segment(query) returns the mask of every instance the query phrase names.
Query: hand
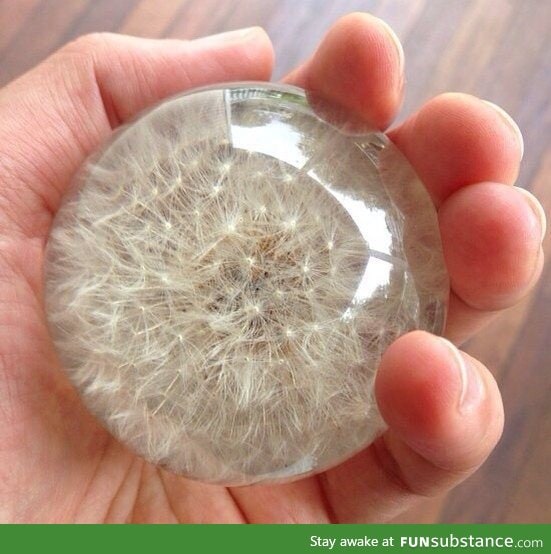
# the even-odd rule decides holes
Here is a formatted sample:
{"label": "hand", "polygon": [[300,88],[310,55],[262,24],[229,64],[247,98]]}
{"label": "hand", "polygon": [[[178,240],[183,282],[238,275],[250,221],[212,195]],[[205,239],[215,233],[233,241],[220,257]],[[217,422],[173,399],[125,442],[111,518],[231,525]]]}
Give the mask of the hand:
{"label": "hand", "polygon": [[[39,66],[0,91],[0,463],[0,521],[181,522],[371,522],[388,520],[421,497],[442,493],[464,479],[484,461],[500,437],[503,418],[501,401],[495,381],[483,365],[442,339],[423,332],[411,332],[395,342],[383,357],[376,384],[377,401],[390,429],[377,442],[338,467],[291,484],[228,489],[186,480],[149,465],[118,444],[87,412],[59,366],[44,321],[42,287],[44,248],[52,219],[70,179],[87,154],[108,137],[112,129],[143,108],[175,92],[210,83],[234,80],[269,80],[274,53],[264,31],[257,29],[193,41],[151,40],[104,34],[85,36],[61,49]],[[537,281],[542,265],[541,239],[545,223],[541,207],[532,196],[513,187],[522,154],[522,137],[508,116],[480,99],[460,94],[446,94],[434,98],[389,135],[409,159],[428,188],[437,207],[452,288],[447,337],[461,342],[499,311],[519,301]],[[311,89],[348,106],[379,128],[387,127],[401,102],[403,79],[403,51],[385,24],[366,14],[352,14],[336,22],[312,57],[285,80]]]}

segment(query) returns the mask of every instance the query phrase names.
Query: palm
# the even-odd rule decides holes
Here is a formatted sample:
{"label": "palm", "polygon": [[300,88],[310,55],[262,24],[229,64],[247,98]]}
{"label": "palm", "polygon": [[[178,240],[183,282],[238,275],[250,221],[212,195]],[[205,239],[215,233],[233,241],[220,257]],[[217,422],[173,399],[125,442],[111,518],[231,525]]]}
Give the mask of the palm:
{"label": "palm", "polygon": [[[33,521],[266,521],[375,521],[388,519],[420,495],[443,491],[464,477],[485,459],[500,434],[501,408],[495,384],[477,361],[468,361],[480,375],[486,394],[459,417],[443,397],[456,395],[459,382],[451,351],[428,335],[416,332],[394,343],[383,360],[377,385],[378,403],[391,429],[376,443],[342,465],[323,474],[285,485],[228,489],[187,480],[151,466],[118,444],[88,413],[61,371],[45,324],[42,293],[42,261],[51,218],[74,171],[86,154],[110,134],[111,127],[162,96],[196,85],[225,80],[269,79],[271,56],[266,40],[258,31],[225,44],[170,45],[116,37],[87,39],[62,51],[38,69],[0,91],[0,305],[0,445],[0,520]],[[434,100],[390,135],[419,171],[438,208],[443,240],[453,288],[447,334],[455,339],[465,338],[488,319],[490,314],[518,300],[536,279],[541,265],[540,238],[541,225],[534,210],[510,186],[482,181],[512,183],[518,170],[519,144],[507,123],[492,109],[470,97],[446,95]],[[347,105],[381,128],[392,118],[400,100],[400,59],[385,30],[375,19],[355,14],[337,22],[312,60],[289,76],[289,81],[318,90]],[[354,49],[356,78],[352,87],[340,73],[338,61],[349,49]],[[461,113],[467,124],[450,132],[444,123],[453,114]],[[413,387],[417,391],[421,405],[396,400]],[[116,78],[117,66],[133,66],[128,83]],[[183,73],[169,70],[182,64],[182,56],[189,70]],[[471,229],[463,229],[464,214],[469,213]],[[426,384],[431,380],[441,385],[437,392]],[[505,221],[496,218],[494,213],[506,213]],[[110,66],[108,60],[114,56],[120,63]]]}

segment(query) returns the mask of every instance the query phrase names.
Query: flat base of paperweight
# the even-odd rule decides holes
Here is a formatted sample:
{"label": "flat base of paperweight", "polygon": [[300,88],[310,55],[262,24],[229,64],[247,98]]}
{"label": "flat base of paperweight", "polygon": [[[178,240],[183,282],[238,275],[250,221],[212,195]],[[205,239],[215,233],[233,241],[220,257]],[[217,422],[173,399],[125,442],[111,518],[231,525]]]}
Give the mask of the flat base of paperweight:
{"label": "flat base of paperweight", "polygon": [[191,478],[223,484],[288,481],[335,465],[369,444],[384,427],[373,396],[373,381],[382,353],[393,340],[409,330],[422,329],[437,333],[443,330],[448,288],[435,211],[424,188],[405,159],[383,134],[369,129],[342,111],[297,88],[267,83],[241,83],[196,90],[163,101],[115,133],[111,141],[87,161],[57,214],[48,245],[46,269],[46,308],[51,333],[65,369],[87,405],[111,433],[145,459]]}

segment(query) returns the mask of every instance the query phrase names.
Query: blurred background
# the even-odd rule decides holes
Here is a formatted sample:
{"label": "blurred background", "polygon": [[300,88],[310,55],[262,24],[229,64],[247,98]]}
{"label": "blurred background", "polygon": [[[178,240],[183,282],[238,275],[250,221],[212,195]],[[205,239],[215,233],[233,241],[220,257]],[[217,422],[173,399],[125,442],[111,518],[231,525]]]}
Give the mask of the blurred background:
{"label": "blurred background", "polygon": [[[518,184],[530,190],[541,200],[547,213],[551,213],[551,47],[551,0],[0,0],[0,86],[26,71],[64,43],[82,34],[98,31],[111,31],[147,37],[191,38],[252,25],[262,25],[273,40],[277,58],[274,80],[279,78],[311,53],[330,25],[339,16],[352,11],[367,11],[388,21],[404,44],[406,60],[406,99],[398,117],[399,121],[437,93],[451,90],[471,93],[503,106],[518,123],[524,135],[525,153]],[[428,499],[398,520],[402,522],[475,522],[550,523],[551,515],[551,268],[547,263],[538,288],[516,308],[510,309],[463,348],[493,369],[504,397],[506,416],[505,432],[500,444],[481,470],[444,498]],[[551,255],[551,240],[548,234],[543,248]]]}

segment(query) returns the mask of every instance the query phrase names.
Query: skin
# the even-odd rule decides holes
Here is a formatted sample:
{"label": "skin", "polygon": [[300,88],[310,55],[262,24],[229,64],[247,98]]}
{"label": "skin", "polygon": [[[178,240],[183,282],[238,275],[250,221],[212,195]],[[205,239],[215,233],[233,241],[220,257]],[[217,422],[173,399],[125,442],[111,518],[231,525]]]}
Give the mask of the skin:
{"label": "skin", "polygon": [[[233,80],[269,80],[274,56],[268,36],[258,27],[236,34],[193,41],[151,40],[104,34],[85,36],[67,45],[34,69],[0,90],[0,427],[0,522],[386,522],[425,496],[440,495],[462,481],[482,464],[500,438],[503,422],[502,402],[492,374],[480,363],[442,339],[417,330],[400,338],[388,349],[381,362],[376,385],[377,402],[390,429],[372,445],[339,467],[287,485],[227,488],[190,481],[151,466],[118,444],[87,412],[61,370],[44,323],[42,282],[44,248],[52,218],[76,168],[116,127],[143,108],[175,92],[210,83]],[[502,309],[514,304],[527,294],[539,276],[543,260],[541,241],[546,223],[536,199],[513,188],[522,154],[522,140],[504,115],[485,102],[465,94],[444,94],[429,101],[389,134],[423,179],[438,209],[445,256],[452,284],[447,337],[460,343]],[[319,91],[356,112],[381,130],[392,121],[403,94],[403,54],[385,23],[366,14],[354,13],[336,21],[311,58],[284,80]]]}

